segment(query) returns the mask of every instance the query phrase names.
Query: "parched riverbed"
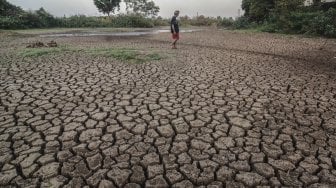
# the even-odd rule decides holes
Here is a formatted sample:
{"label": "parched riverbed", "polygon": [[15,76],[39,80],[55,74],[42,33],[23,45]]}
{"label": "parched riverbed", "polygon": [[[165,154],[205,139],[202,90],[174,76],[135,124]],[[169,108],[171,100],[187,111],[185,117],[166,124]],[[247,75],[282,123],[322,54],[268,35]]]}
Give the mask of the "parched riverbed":
{"label": "parched riverbed", "polygon": [[[121,36],[105,35],[93,36],[29,35],[16,35],[0,33],[0,187],[169,187],[253,187],[258,186],[285,187],[336,187],[336,41],[332,39],[310,38],[259,33],[250,33],[205,29],[197,32],[182,33],[178,51],[170,49],[170,37],[168,33],[159,33],[141,36]],[[51,48],[26,49],[27,44],[37,41],[45,43],[55,39],[59,47]]]}

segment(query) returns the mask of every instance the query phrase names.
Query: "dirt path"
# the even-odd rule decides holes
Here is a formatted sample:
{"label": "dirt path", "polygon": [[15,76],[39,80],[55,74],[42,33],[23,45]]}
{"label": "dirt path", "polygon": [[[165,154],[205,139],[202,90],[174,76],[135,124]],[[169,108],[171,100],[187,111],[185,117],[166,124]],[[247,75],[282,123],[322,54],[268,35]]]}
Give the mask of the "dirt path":
{"label": "dirt path", "polygon": [[93,58],[82,52],[54,54],[35,58],[23,58],[15,54],[22,49],[22,44],[38,38],[1,38],[0,82],[0,187],[12,186],[25,187],[166,187],[252,187],[262,185],[276,187],[280,186],[295,187],[336,187],[336,69],[336,41],[332,40],[318,39],[265,34],[237,33],[225,31],[203,31],[183,35],[179,51],[169,49],[169,37],[165,34],[139,38],[93,37],[56,38],[57,43],[84,48],[90,47],[131,48],[159,51],[167,56],[163,60],[139,64],[131,64],[104,57]]}

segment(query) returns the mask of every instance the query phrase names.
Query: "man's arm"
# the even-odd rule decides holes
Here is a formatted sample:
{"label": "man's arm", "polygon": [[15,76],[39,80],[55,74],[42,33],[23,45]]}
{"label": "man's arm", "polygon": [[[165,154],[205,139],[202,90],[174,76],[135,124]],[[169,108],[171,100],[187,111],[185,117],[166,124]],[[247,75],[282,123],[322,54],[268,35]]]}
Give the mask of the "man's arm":
{"label": "man's arm", "polygon": [[174,34],[176,34],[175,27],[176,22],[176,18],[174,16],[171,22],[171,26]]}

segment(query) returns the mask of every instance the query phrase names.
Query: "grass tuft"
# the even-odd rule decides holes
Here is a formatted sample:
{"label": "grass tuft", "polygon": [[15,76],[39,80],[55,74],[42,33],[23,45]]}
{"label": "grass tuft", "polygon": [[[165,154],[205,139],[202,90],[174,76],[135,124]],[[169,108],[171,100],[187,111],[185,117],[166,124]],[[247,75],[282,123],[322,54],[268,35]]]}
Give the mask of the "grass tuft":
{"label": "grass tuft", "polygon": [[80,50],[78,49],[77,49],[65,46],[59,46],[61,47],[47,48],[27,48],[20,52],[19,55],[25,57],[40,57],[40,56],[56,54],[68,52],[75,52]]}
{"label": "grass tuft", "polygon": [[64,46],[59,46],[61,47],[51,48],[27,48],[20,52],[19,55],[23,57],[37,57],[56,54],[65,53],[71,52],[72,53],[81,51],[92,56],[97,57],[101,56],[104,57],[111,57],[124,62],[140,64],[140,63],[144,63],[152,61],[158,61],[164,58],[160,55],[161,54],[155,52],[141,51],[136,49],[126,48],[96,48],[80,49]]}
{"label": "grass tuft", "polygon": [[88,51],[90,55],[97,56],[112,57],[121,61],[126,62],[134,63],[138,64],[162,59],[161,55],[157,53],[152,53],[138,50],[134,49],[122,48],[118,49],[102,48],[104,49],[99,48],[97,49],[89,49]]}

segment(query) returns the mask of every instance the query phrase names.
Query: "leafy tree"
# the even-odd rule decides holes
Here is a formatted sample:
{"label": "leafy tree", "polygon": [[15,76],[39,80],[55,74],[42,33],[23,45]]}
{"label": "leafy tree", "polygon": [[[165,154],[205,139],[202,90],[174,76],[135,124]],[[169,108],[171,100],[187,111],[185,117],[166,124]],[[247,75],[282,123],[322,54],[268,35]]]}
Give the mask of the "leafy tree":
{"label": "leafy tree", "polygon": [[35,13],[39,19],[41,26],[46,27],[50,27],[54,26],[58,24],[57,21],[54,16],[49,13],[46,11],[45,10],[45,9],[41,7],[39,10],[35,11]]}
{"label": "leafy tree", "polygon": [[116,9],[120,10],[120,6],[121,0],[94,0],[94,3],[98,10],[104,14],[107,14],[109,17],[111,12],[114,13]]}
{"label": "leafy tree", "polygon": [[259,22],[265,20],[270,14],[275,5],[275,0],[243,0],[242,3],[242,8],[245,12],[245,16],[249,18],[251,21],[255,21]]}
{"label": "leafy tree", "polygon": [[6,1],[8,0],[0,0],[0,16],[15,16],[19,14],[22,14],[24,12],[20,7],[13,5],[8,2]]}
{"label": "leafy tree", "polygon": [[151,0],[150,1],[146,0],[124,0],[124,1],[126,4],[126,8],[127,10],[131,10],[135,13],[142,14],[145,16],[157,16],[158,13],[160,9],[159,7],[155,5],[155,3]]}
{"label": "leafy tree", "polygon": [[[249,18],[249,20],[259,22],[265,21],[272,14],[276,13],[278,16],[283,15],[287,15],[289,12],[297,10],[299,7],[303,5],[305,0],[243,0],[242,3],[242,8],[245,12],[245,16]],[[315,0],[316,3],[320,0]]]}
{"label": "leafy tree", "polygon": [[293,11],[298,10],[298,8],[304,5],[305,0],[275,0],[275,10],[279,13],[287,13]]}
{"label": "leafy tree", "polygon": [[313,0],[313,5],[320,5],[321,4],[321,0]]}
{"label": "leafy tree", "polygon": [[241,6],[242,8],[245,12],[244,16],[245,15],[247,17],[249,17],[250,13],[250,9],[252,2],[252,0],[242,0],[242,5]]}

